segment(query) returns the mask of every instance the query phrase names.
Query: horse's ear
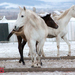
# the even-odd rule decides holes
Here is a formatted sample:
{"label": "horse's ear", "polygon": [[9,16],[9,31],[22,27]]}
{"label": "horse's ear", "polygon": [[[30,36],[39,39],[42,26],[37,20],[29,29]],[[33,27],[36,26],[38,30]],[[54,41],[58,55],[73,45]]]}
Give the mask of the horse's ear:
{"label": "horse's ear", "polygon": [[75,4],[73,7],[73,10],[75,10]]}
{"label": "horse's ear", "polygon": [[19,5],[19,9],[22,10],[24,10],[20,7]]}
{"label": "horse's ear", "polygon": [[50,15],[51,17],[51,12]]}
{"label": "horse's ear", "polygon": [[75,5],[72,5],[70,9],[72,8],[72,10],[75,10]]}
{"label": "horse's ear", "polygon": [[75,6],[75,5],[70,6],[73,7]]}
{"label": "horse's ear", "polygon": [[27,10],[25,9],[27,8],[23,7],[24,10]]}

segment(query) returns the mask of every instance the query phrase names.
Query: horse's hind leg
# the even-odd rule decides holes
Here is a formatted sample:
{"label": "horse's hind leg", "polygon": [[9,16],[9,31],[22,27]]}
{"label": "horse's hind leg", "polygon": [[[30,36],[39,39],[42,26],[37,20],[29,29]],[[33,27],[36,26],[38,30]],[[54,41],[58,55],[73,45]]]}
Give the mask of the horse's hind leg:
{"label": "horse's hind leg", "polygon": [[41,60],[41,56],[42,50],[44,45],[45,39],[41,40],[38,44],[37,50],[38,56],[38,67],[41,67],[42,63]]}
{"label": "horse's hind leg", "polygon": [[71,51],[70,44],[66,37],[67,36],[62,37],[62,38],[67,44],[69,49],[68,53],[68,56],[71,56]]}
{"label": "horse's hind leg", "polygon": [[[43,49],[42,50],[42,57],[46,57],[45,56]],[[36,42],[36,51],[37,53],[37,48],[38,42]]]}
{"label": "horse's hind leg", "polygon": [[[37,48],[38,42],[36,42],[36,51],[37,53]],[[29,57],[30,55],[30,49],[28,55]]]}
{"label": "horse's hind leg", "polygon": [[46,57],[45,56],[43,49],[42,50],[42,57]]}
{"label": "horse's hind leg", "polygon": [[28,50],[30,50],[30,54],[32,62],[31,68],[32,67],[37,67],[36,54],[36,45],[35,47],[36,41],[32,40],[29,40],[28,43],[28,45],[30,49]]}
{"label": "horse's hind leg", "polygon": [[59,54],[60,42],[60,38],[62,38],[58,35],[56,38],[57,46],[57,55],[59,58]]}
{"label": "horse's hind leg", "polygon": [[23,50],[21,42],[22,42],[22,38],[19,36],[17,36],[18,42],[18,47],[21,58],[20,57],[19,63],[21,63],[22,61],[23,65],[25,65],[25,63],[23,57]]}

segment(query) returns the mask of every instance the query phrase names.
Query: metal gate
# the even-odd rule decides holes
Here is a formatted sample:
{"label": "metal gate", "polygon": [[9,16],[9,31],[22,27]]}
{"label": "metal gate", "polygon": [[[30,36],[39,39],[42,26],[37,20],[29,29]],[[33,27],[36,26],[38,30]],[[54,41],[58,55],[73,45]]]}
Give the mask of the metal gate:
{"label": "metal gate", "polygon": [[8,23],[0,23],[0,41],[7,41],[7,37],[9,33],[8,28]]}

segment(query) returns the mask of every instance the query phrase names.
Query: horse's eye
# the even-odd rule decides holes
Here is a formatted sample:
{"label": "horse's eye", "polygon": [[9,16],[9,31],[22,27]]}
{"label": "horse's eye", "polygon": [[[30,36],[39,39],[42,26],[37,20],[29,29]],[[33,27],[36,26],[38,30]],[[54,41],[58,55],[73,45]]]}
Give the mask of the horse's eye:
{"label": "horse's eye", "polygon": [[22,14],[21,17],[24,17]]}

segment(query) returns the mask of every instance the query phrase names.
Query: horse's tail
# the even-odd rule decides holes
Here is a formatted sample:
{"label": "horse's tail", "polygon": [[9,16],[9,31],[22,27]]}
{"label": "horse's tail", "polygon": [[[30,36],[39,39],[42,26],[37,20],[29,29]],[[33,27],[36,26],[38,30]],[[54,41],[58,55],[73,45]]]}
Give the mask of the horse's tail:
{"label": "horse's tail", "polygon": [[8,36],[7,39],[8,41],[10,37],[14,34],[13,31],[11,31]]}

